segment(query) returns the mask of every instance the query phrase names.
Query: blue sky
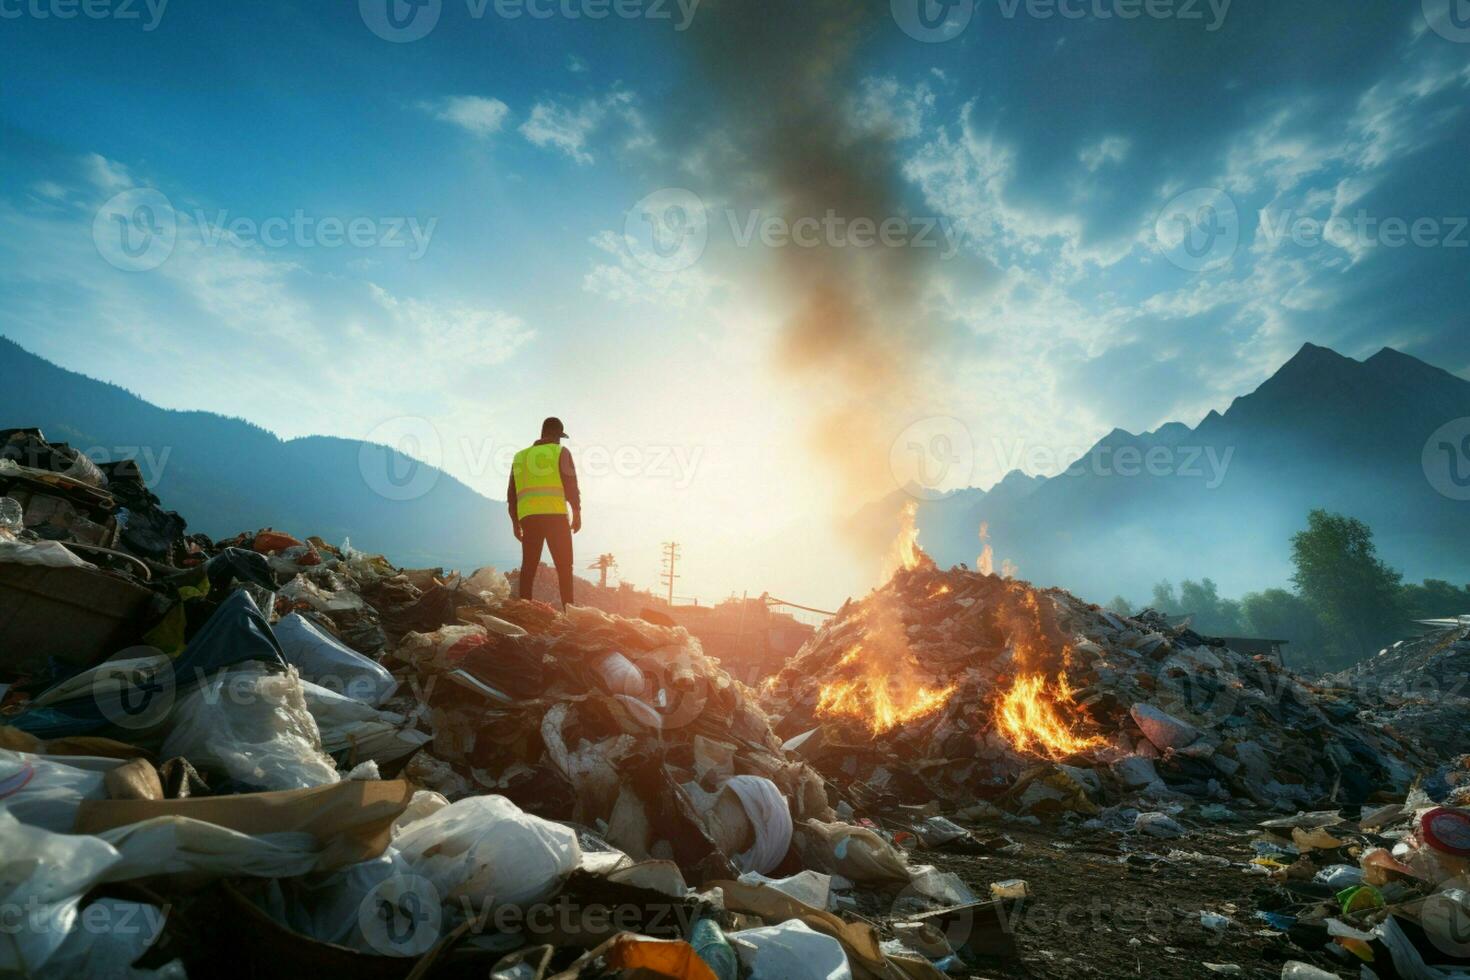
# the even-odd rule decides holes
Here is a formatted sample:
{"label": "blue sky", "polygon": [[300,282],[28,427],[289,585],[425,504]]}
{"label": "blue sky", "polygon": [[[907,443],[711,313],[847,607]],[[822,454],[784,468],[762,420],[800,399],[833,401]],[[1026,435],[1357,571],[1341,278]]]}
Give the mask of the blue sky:
{"label": "blue sky", "polygon": [[[953,425],[969,446],[963,481],[987,487],[1028,449],[1031,469],[1059,468],[1115,425],[1137,431],[1222,409],[1310,340],[1361,357],[1389,344],[1470,378],[1470,167],[1470,13],[1462,0],[1360,2],[1225,0],[961,0],[925,41],[914,38],[913,4],[831,4],[622,2],[630,17],[593,18],[599,0],[558,0],[511,19],[522,6],[454,0],[396,11],[419,40],[384,40],[386,3],[133,1],[0,0],[0,332],[61,365],[122,384],[157,404],[241,415],[286,437],[318,433],[389,440],[432,429],[428,456],[491,496],[504,489],[495,451],[527,442],[545,413],[566,418],[576,453],[593,454],[585,551],[614,549],[631,579],[653,580],[659,540],[683,539],[691,594],[798,589],[842,554],[828,518],[891,489],[890,450],[906,429]],[[864,397],[825,355],[797,368],[778,362],[811,250],[746,230],[794,216],[767,119],[795,118],[787,101],[830,118],[831,161],[878,155],[888,210],[840,218],[901,218],[918,261],[903,263],[904,299],[876,294],[877,359],[904,373],[887,392]],[[696,201],[704,223],[698,253],[654,254],[647,221],[668,220],[667,201]],[[871,287],[868,251],[826,238],[820,250],[846,283]],[[825,601],[874,577],[853,565],[820,590]],[[1180,216],[1195,222],[1195,257],[1170,234]],[[147,232],[149,252],[119,253],[117,235]],[[853,423],[816,434],[808,423],[831,415]]]}

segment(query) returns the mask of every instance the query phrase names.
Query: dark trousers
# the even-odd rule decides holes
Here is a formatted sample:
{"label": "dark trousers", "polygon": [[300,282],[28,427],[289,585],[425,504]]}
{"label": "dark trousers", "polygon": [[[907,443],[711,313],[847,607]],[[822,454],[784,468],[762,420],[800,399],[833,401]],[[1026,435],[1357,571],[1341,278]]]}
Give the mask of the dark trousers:
{"label": "dark trousers", "polygon": [[540,563],[544,543],[549,549],[557,571],[562,605],[567,606],[573,604],[573,543],[569,517],[562,515],[533,515],[521,519],[523,558],[519,582],[519,594],[522,599],[532,599],[534,583]]}

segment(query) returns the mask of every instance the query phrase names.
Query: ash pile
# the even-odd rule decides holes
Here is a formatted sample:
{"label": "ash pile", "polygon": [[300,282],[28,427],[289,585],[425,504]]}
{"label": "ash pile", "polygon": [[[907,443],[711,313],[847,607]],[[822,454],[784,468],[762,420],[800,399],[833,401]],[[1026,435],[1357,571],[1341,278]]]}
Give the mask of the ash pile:
{"label": "ash pile", "polygon": [[[784,749],[753,694],[728,675],[684,629],[510,598],[506,578],[490,568],[467,575],[396,567],[385,557],[268,528],[213,542],[164,509],[127,464],[101,467],[30,429],[10,435],[26,458],[0,468],[0,781],[0,905],[29,910],[0,946],[0,973],[86,978],[108,964],[132,977],[348,971],[376,977],[479,975],[562,978],[615,976],[927,978],[994,953],[980,937],[955,950],[933,924],[946,909],[986,909],[957,877],[916,862],[877,824],[842,820],[855,810],[809,763]],[[967,834],[940,822],[946,843]]]}
{"label": "ash pile", "polygon": [[1011,815],[1075,814],[1108,818],[1126,801],[1212,802],[1282,810],[1402,799],[1414,776],[1437,762],[1430,748],[1376,725],[1366,701],[1293,675],[1268,656],[1248,657],[1153,614],[1125,618],[1060,591],[962,569],[942,570],[913,549],[892,580],[860,602],[850,602],[762,690],[763,702],[789,748],[807,758],[848,796],[870,807],[937,802],[955,808],[983,800]]}

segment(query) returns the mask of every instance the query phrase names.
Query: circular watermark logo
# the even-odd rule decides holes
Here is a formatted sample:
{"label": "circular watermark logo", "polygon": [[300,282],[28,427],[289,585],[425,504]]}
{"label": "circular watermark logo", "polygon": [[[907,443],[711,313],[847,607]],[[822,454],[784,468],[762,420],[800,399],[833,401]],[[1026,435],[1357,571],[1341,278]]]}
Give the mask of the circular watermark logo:
{"label": "circular watermark logo", "polygon": [[[636,695],[625,690],[618,699],[633,720],[640,725],[661,731],[670,731],[686,727],[701,717],[712,696],[710,677],[699,671],[680,671],[677,661],[658,650],[626,655],[642,674],[644,679],[642,691]],[[736,700],[735,707],[740,708],[740,692],[738,686],[732,686],[731,691]]]}
{"label": "circular watermark logo", "polygon": [[923,43],[938,43],[948,41],[962,33],[968,26],[973,17],[975,9],[975,0],[890,0],[891,13],[898,26],[910,37]]}
{"label": "circular watermark logo", "polygon": [[381,422],[362,441],[359,452],[359,469],[364,480],[372,491],[389,500],[406,501],[421,498],[432,490],[437,483],[443,458],[442,441],[436,427],[428,420],[418,417],[398,417]]}
{"label": "circular watermark logo", "polygon": [[372,888],[358,907],[358,925],[363,937],[371,948],[384,955],[399,957],[418,957],[428,951],[441,937],[443,918],[441,898],[437,889],[430,881],[418,875],[395,875]]}
{"label": "circular watermark logo", "polygon": [[177,216],[168,198],[153,188],[133,188],[116,194],[101,206],[94,217],[93,240],[99,255],[110,264],[123,271],[132,272],[150,271],[159,267],[170,257],[176,245],[178,230]]}
{"label": "circular watermark logo", "polygon": [[[1158,675],[1157,687],[1152,700],[1158,708],[1168,714],[1199,719],[1207,725],[1220,725],[1235,714],[1241,702],[1241,690],[1201,667],[1189,652],[1172,654],[1164,663]],[[1267,682],[1266,689],[1271,691],[1270,678],[1263,674],[1261,680]]]}
{"label": "circular watermark logo", "polygon": [[904,429],[892,443],[890,451],[890,467],[895,482],[907,494],[923,500],[936,500],[954,491],[970,486],[975,464],[975,450],[972,436],[966,425],[958,419],[945,415],[918,420]]}
{"label": "circular watermark logo", "polygon": [[692,191],[682,188],[664,188],[642,198],[625,216],[624,241],[632,256],[641,264],[657,272],[672,273],[687,269],[699,261],[708,245],[709,229],[708,214],[702,199]]}
{"label": "circular watermark logo", "polygon": [[1431,29],[1437,34],[1450,41],[1463,44],[1470,43],[1470,0],[1422,0],[1424,15]]}
{"label": "circular watermark logo", "polygon": [[442,13],[442,0],[359,0],[359,11],[366,26],[381,39],[394,43],[408,43],[422,39],[435,29]]}
{"label": "circular watermark logo", "polygon": [[93,672],[91,682],[91,697],[104,718],[115,728],[132,731],[146,731],[161,725],[167,718],[175,702],[177,691],[176,673],[172,661],[164,658],[160,651],[152,647],[137,647],[122,651],[116,658],[99,665]]}
{"label": "circular watermark logo", "polygon": [[1470,417],[1463,417],[1447,423],[1435,431],[1426,442],[1423,448],[1421,460],[1424,473],[1431,486],[1445,498],[1462,501],[1470,500]]}
{"label": "circular watermark logo", "polygon": [[1186,271],[1201,272],[1226,263],[1233,257],[1239,245],[1241,232],[1240,214],[1232,196],[1218,188],[1199,188],[1176,196],[1163,209],[1156,220],[1155,235],[1159,249],[1170,262]]}

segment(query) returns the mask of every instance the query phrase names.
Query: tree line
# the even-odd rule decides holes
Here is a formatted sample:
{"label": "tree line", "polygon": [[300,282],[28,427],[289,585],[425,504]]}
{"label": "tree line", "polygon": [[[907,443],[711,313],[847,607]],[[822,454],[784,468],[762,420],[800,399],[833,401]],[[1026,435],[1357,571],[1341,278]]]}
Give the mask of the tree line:
{"label": "tree line", "polygon": [[[1458,587],[1446,581],[1430,579],[1418,584],[1404,582],[1402,574],[1378,558],[1371,529],[1358,519],[1318,509],[1308,515],[1307,528],[1292,537],[1293,589],[1273,588],[1246,594],[1238,600],[1220,597],[1216,583],[1209,579],[1157,583],[1147,606],[1172,617],[1190,615],[1192,628],[1204,635],[1261,637],[1288,641],[1288,659],[1297,669],[1336,670],[1352,665],[1408,634],[1413,620],[1470,614],[1470,585]],[[1128,615],[1143,607],[1118,595],[1107,607]]]}

